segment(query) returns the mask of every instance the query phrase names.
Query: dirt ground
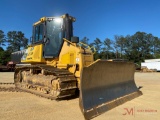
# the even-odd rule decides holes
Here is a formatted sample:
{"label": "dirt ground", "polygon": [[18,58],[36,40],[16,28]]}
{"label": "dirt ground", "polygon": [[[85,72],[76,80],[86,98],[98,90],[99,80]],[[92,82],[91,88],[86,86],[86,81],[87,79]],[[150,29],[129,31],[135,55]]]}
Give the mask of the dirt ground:
{"label": "dirt ground", "polygon": [[[78,98],[69,100],[58,101],[54,101],[39,97],[32,94],[21,92],[0,92],[0,120],[54,120],[82,120],[84,119],[82,114],[79,108],[79,100]],[[126,103],[115,108],[93,119],[96,120],[160,120],[160,72],[158,73],[137,73],[139,72],[135,73],[135,79],[137,86],[142,86],[144,87],[140,89],[143,93],[143,95],[131,101],[126,102]],[[11,72],[0,72],[0,82],[13,82],[13,73]]]}

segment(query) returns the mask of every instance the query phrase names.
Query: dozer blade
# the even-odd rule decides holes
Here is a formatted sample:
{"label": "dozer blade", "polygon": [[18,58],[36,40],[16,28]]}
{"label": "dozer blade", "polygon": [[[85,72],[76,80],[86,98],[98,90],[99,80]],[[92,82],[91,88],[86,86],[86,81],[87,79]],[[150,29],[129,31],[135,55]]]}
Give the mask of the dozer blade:
{"label": "dozer blade", "polygon": [[135,98],[141,95],[142,95],[142,93],[136,86],[134,80],[134,76],[135,68],[134,63],[118,61],[112,61],[98,60],[89,66],[83,68],[81,76],[80,91],[80,106],[81,110],[84,115],[85,119],[90,119],[121,104],[122,104],[127,101]]}

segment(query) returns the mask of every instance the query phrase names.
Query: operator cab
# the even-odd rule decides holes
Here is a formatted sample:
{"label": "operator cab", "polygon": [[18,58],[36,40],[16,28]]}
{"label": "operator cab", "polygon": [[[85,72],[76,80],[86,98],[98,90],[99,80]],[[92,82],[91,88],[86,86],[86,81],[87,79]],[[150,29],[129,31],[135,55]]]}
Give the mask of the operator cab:
{"label": "operator cab", "polygon": [[72,24],[75,20],[76,19],[72,17],[67,14],[60,17],[44,17],[39,20],[41,21],[39,21],[33,25],[33,32],[32,41],[32,45],[43,44],[43,57],[46,58],[54,58],[59,56],[60,51],[63,44],[63,38],[65,38],[71,41],[71,37],[73,36],[73,28]]}

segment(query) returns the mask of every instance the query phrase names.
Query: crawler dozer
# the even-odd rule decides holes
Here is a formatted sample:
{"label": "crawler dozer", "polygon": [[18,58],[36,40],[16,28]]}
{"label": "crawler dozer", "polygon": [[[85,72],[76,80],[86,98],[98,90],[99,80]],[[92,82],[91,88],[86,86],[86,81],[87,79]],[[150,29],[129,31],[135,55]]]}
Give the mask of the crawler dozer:
{"label": "crawler dozer", "polygon": [[135,68],[134,63],[123,61],[111,60],[113,61],[104,60],[100,60],[94,61],[93,57],[94,51],[91,47],[80,42],[78,37],[73,36],[73,22],[75,22],[75,18],[66,14],[59,17],[43,17],[37,22],[33,24],[33,35],[31,38],[31,43],[26,50],[23,50],[24,53],[21,59],[22,64],[17,65],[15,69],[14,80],[16,88],[44,97],[51,99],[60,99],[74,96],[79,93],[79,105],[85,119],[90,119],[121,104],[125,102],[141,95],[142,94],[136,86],[134,80],[134,74]]}

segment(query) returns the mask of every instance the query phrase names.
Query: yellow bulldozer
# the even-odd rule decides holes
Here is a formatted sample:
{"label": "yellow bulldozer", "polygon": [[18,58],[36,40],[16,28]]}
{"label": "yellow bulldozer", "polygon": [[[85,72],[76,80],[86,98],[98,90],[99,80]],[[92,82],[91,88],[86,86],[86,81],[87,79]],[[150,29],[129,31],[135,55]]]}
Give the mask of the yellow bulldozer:
{"label": "yellow bulldozer", "polygon": [[73,22],[75,22],[75,18],[67,14],[57,17],[43,17],[37,22],[33,24],[33,35],[31,38],[31,43],[25,51],[23,49],[24,53],[21,59],[21,64],[17,64],[15,69],[14,80],[16,88],[47,98],[52,99],[60,99],[74,96],[79,93],[79,105],[85,119],[90,119],[121,104],[138,96],[142,95],[142,93],[136,86],[134,81],[134,77],[135,67],[134,63],[124,61],[112,60],[98,60],[94,61],[93,55],[94,53],[91,47],[80,42],[78,37],[73,36]]}

